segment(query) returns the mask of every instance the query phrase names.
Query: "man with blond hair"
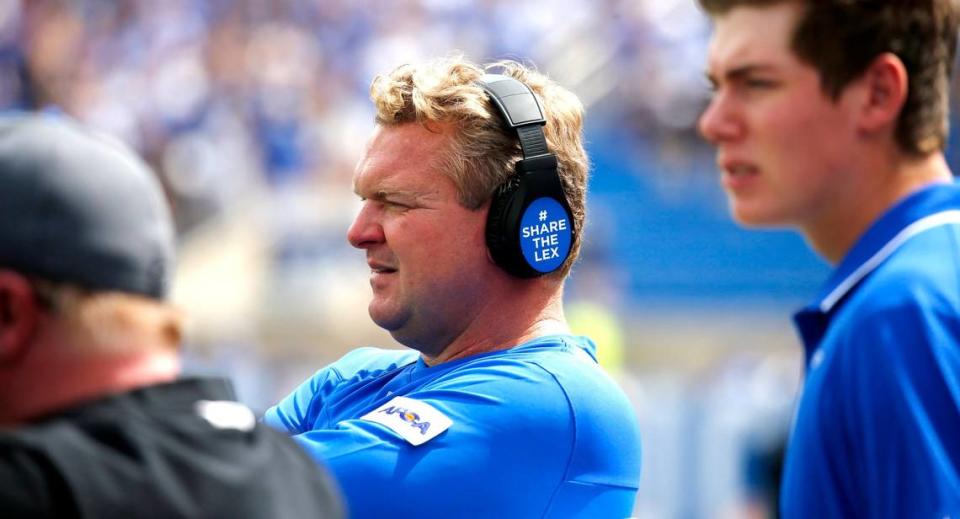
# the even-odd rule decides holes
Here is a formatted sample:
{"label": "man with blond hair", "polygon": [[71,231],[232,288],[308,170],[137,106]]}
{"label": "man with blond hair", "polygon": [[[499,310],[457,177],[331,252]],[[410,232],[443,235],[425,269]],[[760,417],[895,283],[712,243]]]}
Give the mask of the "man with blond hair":
{"label": "man with blond hair", "polygon": [[582,146],[582,108],[576,97],[537,72],[508,61],[483,68],[457,57],[404,66],[374,80],[371,89],[378,124],[354,175],[354,188],[363,206],[346,235],[351,245],[365,252],[373,295],[369,308],[370,318],[413,352],[360,348],[318,372],[264,415],[267,422],[289,432],[337,475],[353,517],[384,517],[402,513],[422,517],[623,517],[631,515],[639,480],[640,454],[636,421],[625,395],[597,365],[595,346],[588,338],[572,336],[562,313],[563,286],[582,242],[588,162]]}
{"label": "man with blond hair", "polygon": [[340,517],[343,510],[327,476],[295,443],[268,427],[257,424],[251,410],[235,401],[232,387],[225,379],[179,378],[180,313],[163,301],[173,266],[173,226],[159,184],[143,162],[129,150],[65,118],[52,115],[15,114],[0,117],[0,515],[7,517]]}

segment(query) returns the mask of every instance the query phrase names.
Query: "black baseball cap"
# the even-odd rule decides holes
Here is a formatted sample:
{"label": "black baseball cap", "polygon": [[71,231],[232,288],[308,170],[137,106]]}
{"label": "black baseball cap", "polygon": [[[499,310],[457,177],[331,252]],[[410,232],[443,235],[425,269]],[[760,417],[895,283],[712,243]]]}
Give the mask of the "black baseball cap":
{"label": "black baseball cap", "polygon": [[137,155],[121,143],[87,129],[74,120],[60,114],[19,112],[0,115],[0,267],[55,281],[74,283],[91,289],[124,292],[162,299],[166,296],[174,263],[174,231],[168,206],[156,176]]}

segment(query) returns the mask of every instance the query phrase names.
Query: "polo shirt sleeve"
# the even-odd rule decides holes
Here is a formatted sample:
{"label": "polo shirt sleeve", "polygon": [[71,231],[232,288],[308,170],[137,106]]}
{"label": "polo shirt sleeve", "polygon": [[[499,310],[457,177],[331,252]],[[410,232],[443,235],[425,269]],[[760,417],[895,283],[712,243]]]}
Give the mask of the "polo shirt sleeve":
{"label": "polo shirt sleeve", "polygon": [[858,331],[842,349],[842,375],[849,381],[838,388],[843,394],[829,396],[843,401],[841,416],[834,417],[845,426],[847,445],[851,447],[849,468],[855,474],[853,490],[857,508],[867,517],[945,517],[960,511],[960,330],[960,322],[954,312],[943,310],[935,302],[916,299],[865,315],[858,323]]}
{"label": "polo shirt sleeve", "polygon": [[568,401],[563,391],[545,372],[512,370],[507,366],[491,366],[471,369],[470,374],[438,381],[403,396],[420,403],[427,404],[452,422],[448,429],[418,446],[404,438],[399,427],[415,425],[394,414],[395,423],[387,425],[359,417],[342,420],[331,428],[305,432],[294,437],[308,452],[325,463],[335,475],[346,498],[351,517],[386,517],[400,513],[428,517],[456,517],[467,513],[479,517],[515,517],[542,516],[549,505],[548,499],[563,480],[571,460],[574,426]]}
{"label": "polo shirt sleeve", "polygon": [[310,430],[331,394],[338,386],[351,376],[362,375],[362,367],[369,364],[370,360],[382,355],[382,350],[374,348],[359,348],[352,351],[334,363],[321,369],[295,389],[286,397],[265,412],[263,418],[264,423],[292,435],[299,434]]}
{"label": "polo shirt sleeve", "polygon": [[332,366],[321,369],[299,386],[290,394],[265,412],[263,418],[264,423],[289,434],[298,434],[306,431],[316,418],[317,413],[321,410],[326,397],[342,379],[342,375]]}

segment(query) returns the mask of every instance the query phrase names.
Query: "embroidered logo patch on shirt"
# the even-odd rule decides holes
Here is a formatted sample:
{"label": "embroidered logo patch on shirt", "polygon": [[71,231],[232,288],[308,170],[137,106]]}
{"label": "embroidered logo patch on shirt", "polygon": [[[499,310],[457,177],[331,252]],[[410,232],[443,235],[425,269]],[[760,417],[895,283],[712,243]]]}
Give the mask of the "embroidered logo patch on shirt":
{"label": "embroidered logo patch on shirt", "polygon": [[363,420],[371,421],[385,426],[398,434],[414,446],[420,445],[432,439],[451,426],[452,422],[449,418],[432,406],[425,402],[401,396],[397,396],[388,402],[362,417]]}

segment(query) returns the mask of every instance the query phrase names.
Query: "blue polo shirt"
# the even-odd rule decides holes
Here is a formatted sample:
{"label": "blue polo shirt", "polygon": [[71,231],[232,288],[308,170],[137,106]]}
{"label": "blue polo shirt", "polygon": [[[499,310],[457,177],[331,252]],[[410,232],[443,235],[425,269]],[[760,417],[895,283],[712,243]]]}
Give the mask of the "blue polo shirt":
{"label": "blue polo shirt", "polygon": [[594,343],[584,337],[552,336],[532,340],[515,348],[473,356],[428,367],[416,352],[360,348],[318,372],[264,415],[265,422],[288,432],[337,476],[352,517],[581,517],[622,519],[631,516],[640,475],[639,433],[632,408],[622,391],[596,364]]}
{"label": "blue polo shirt", "polygon": [[787,452],[781,492],[781,510],[785,518],[913,517],[938,518],[960,515],[960,188],[955,184],[927,187],[896,204],[870,227],[838,266],[818,299],[794,316],[805,346],[807,374]]}

